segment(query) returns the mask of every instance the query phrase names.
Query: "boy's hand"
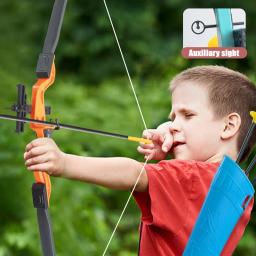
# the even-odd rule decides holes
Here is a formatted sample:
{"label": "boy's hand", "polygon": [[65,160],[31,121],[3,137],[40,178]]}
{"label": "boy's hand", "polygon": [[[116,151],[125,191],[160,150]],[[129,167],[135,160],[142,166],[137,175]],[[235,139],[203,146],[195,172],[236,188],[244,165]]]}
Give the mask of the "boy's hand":
{"label": "boy's hand", "polygon": [[50,175],[56,176],[60,176],[63,174],[64,170],[64,165],[65,154],[61,151],[53,140],[48,138],[40,138],[34,140],[26,146],[24,156],[25,161],[25,165],[26,165],[28,170],[35,171],[41,171],[46,172]]}
{"label": "boy's hand", "polygon": [[170,131],[170,126],[171,122],[166,122],[157,127],[157,129],[150,129],[146,130],[142,133],[144,138],[152,140],[153,144],[148,144],[140,143],[140,145],[137,149],[139,153],[143,154],[145,155],[144,159],[149,158],[149,160],[161,160],[165,159],[172,146],[173,142],[173,137]]}

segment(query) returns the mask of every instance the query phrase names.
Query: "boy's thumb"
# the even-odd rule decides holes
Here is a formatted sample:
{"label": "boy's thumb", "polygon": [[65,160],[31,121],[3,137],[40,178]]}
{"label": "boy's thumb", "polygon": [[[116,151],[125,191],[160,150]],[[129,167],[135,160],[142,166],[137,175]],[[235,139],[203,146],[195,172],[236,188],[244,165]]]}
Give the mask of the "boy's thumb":
{"label": "boy's thumb", "polygon": [[173,143],[173,137],[170,133],[166,133],[164,137],[164,141],[162,147],[163,152],[167,153],[171,148]]}

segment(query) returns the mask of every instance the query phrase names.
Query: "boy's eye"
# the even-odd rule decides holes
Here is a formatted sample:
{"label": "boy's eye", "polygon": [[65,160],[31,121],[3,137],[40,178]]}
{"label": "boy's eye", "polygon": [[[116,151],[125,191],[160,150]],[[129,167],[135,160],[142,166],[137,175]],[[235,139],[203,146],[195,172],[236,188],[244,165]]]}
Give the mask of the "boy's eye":
{"label": "boy's eye", "polygon": [[189,119],[193,117],[195,115],[191,113],[185,113],[184,115],[186,119]]}

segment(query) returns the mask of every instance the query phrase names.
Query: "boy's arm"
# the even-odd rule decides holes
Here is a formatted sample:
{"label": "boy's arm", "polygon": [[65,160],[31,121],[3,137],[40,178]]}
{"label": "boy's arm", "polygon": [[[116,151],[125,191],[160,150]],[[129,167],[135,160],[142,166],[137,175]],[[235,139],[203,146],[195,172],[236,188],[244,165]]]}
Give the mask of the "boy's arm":
{"label": "boy's arm", "polygon": [[[25,163],[28,169],[32,171],[43,171],[53,176],[59,176],[71,179],[74,179],[107,187],[112,189],[129,190],[133,188],[143,166],[142,164],[130,158],[116,157],[107,158],[95,157],[85,157],[67,154],[61,151],[52,139],[45,138],[37,139],[28,144],[24,155]],[[148,181],[146,172],[144,170],[135,189],[135,190],[141,192],[146,190],[148,186]]]}
{"label": "boy's arm", "polygon": [[[64,165],[65,165],[63,173],[61,176],[69,179],[73,179],[95,184],[114,189],[126,190],[130,190],[133,188],[143,166],[142,164],[134,160],[129,158],[119,157],[111,157],[107,158],[99,157],[85,157],[68,154],[65,154],[64,159]],[[148,185],[148,181],[145,169],[144,170],[137,185],[135,190],[141,192],[146,190]]]}

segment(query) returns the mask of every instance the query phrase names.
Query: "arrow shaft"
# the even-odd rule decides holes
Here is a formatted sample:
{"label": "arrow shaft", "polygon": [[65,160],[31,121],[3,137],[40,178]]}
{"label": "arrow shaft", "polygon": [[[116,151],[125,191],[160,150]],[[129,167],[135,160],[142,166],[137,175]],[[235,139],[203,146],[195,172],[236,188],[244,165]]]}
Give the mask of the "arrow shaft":
{"label": "arrow shaft", "polygon": [[56,121],[56,122],[45,121],[37,120],[29,118],[19,118],[15,116],[10,115],[0,114],[0,119],[8,120],[13,121],[18,121],[26,123],[30,123],[42,125],[49,127],[54,130],[63,129],[75,131],[92,134],[95,134],[103,136],[111,137],[128,140],[131,141],[149,143],[151,143],[151,141],[142,138],[129,136],[116,133],[113,133],[100,130],[93,129],[67,124],[60,123]]}

